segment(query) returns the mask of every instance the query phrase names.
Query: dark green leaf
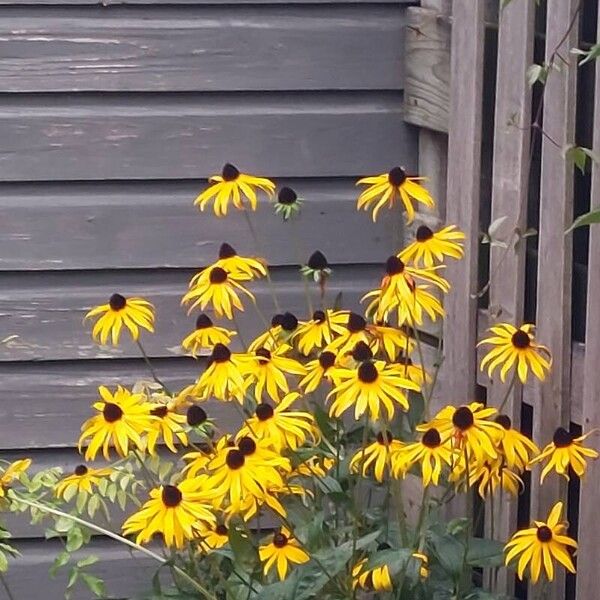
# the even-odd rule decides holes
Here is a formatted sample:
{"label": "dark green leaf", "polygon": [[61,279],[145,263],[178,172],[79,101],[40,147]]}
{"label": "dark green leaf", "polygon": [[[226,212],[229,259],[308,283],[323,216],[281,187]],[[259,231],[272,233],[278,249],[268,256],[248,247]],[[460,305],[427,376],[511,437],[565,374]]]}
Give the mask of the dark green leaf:
{"label": "dark green leaf", "polygon": [[98,597],[102,597],[106,596],[105,585],[103,581],[99,578],[95,576],[88,573],[81,573],[80,576],[86,585],[94,595]]}
{"label": "dark green leaf", "polygon": [[468,543],[467,560],[468,564],[475,567],[498,567],[503,565],[504,561],[504,546],[500,541],[481,538],[471,538]]}
{"label": "dark green leaf", "polygon": [[247,536],[234,527],[229,528],[229,543],[235,558],[235,562],[241,566],[251,569],[258,563],[258,556],[256,550]]}
{"label": "dark green leaf", "polygon": [[577,218],[570,227],[566,230],[565,234],[567,234],[576,228],[587,225],[595,224],[600,223],[600,209],[595,209]]}
{"label": "dark green leaf", "polygon": [[459,577],[462,572],[463,568],[465,552],[465,546],[457,539],[448,533],[440,534],[433,530],[428,531],[428,541],[434,554],[441,566],[447,573],[453,577]]}

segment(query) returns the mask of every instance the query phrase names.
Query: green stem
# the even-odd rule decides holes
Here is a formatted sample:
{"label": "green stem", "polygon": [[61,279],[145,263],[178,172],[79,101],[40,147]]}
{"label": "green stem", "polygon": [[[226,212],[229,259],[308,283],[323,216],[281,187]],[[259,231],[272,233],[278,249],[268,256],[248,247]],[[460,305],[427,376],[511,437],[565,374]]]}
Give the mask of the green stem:
{"label": "green stem", "polygon": [[169,394],[171,394],[170,390],[164,383],[157,375],[144,348],[139,340],[136,340],[136,343],[149,370],[153,379],[157,383]]}
{"label": "green stem", "polygon": [[7,596],[9,600],[15,600],[13,595],[7,582],[4,576],[0,572],[0,582],[5,591]]}
{"label": "green stem", "polygon": [[503,399],[498,408],[498,413],[501,413],[507,402],[509,398],[511,393],[515,386],[517,377],[517,371],[515,367],[512,379]]}

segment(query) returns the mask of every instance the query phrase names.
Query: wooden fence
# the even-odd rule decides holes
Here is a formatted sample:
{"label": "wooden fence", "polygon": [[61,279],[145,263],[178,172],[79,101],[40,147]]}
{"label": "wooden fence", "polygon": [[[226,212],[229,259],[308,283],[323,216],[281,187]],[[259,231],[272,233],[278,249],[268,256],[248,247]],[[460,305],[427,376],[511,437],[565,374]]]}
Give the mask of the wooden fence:
{"label": "wooden fence", "polygon": [[[446,272],[454,287],[447,304],[447,328],[444,334],[443,399],[459,402],[467,398],[485,398],[489,405],[499,406],[507,387],[480,375],[475,343],[493,321],[536,322],[538,339],[553,350],[553,372],[544,384],[514,388],[505,409],[515,423],[530,431],[539,445],[548,443],[559,425],[576,432],[600,427],[600,225],[573,235],[564,234],[576,215],[600,205],[600,165],[593,164],[590,174],[578,175],[572,162],[565,159],[564,150],[570,143],[600,149],[600,126],[592,126],[594,116],[600,120],[600,63],[580,67],[572,48],[588,47],[597,40],[598,1],[560,0],[512,0],[503,9],[482,0],[454,0],[451,4],[433,0],[409,10],[407,40],[406,119],[422,128],[420,136],[420,168],[447,162],[447,176],[432,172],[434,189],[446,199],[438,216],[458,225],[467,235],[466,260],[449,266]],[[517,505],[506,503],[498,536],[503,538],[532,519],[544,517],[557,500],[567,498],[571,532],[579,541],[576,577],[559,577],[551,593],[553,599],[594,600],[599,597],[597,579],[600,521],[595,513],[600,492],[600,465],[595,463],[582,483],[553,477],[540,489],[537,470]],[[539,588],[526,589],[507,577],[500,588],[521,598],[540,598]],[[530,64],[552,64],[545,86],[527,82]],[[498,225],[495,237],[508,245],[481,246],[480,235],[492,223]],[[534,237],[523,237],[529,228],[537,230]]]}

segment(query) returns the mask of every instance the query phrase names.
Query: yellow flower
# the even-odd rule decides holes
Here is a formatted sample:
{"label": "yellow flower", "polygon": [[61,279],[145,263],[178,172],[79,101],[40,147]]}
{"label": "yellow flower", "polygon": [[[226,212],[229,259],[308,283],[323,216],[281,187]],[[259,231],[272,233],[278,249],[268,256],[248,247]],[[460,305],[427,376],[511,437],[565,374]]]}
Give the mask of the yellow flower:
{"label": "yellow flower", "polygon": [[177,485],[164,485],[150,491],[150,498],[139,511],[130,516],[123,525],[123,535],[129,535],[137,532],[136,543],[141,544],[149,542],[155,534],[160,533],[163,537],[166,545],[170,547],[183,548],[186,541],[196,538],[201,525],[214,525],[217,520],[208,501],[209,496],[204,492],[205,486],[205,478],[186,479]]}
{"label": "yellow flower", "polygon": [[[476,464],[469,474],[469,485],[472,486],[478,485],[478,492],[481,498],[485,499],[495,492],[499,487],[516,497],[524,487],[524,483],[518,475],[503,464],[501,459],[487,461],[478,468]],[[464,465],[464,458],[461,463]]]}
{"label": "yellow flower", "polygon": [[363,448],[359,448],[350,461],[350,470],[353,472],[362,472],[362,476],[366,477],[369,470],[373,465],[375,479],[379,482],[383,481],[386,469],[393,469],[398,457],[398,451],[405,445],[401,441],[394,439],[390,432],[378,432],[375,442]]}
{"label": "yellow flower", "polygon": [[506,464],[509,468],[520,472],[524,470],[530,462],[533,456],[539,454],[539,449],[535,443],[516,429],[512,428],[512,424],[510,418],[506,415],[502,414],[495,417],[495,421],[502,426],[502,431],[499,431],[499,436],[497,440],[497,445],[503,456]]}
{"label": "yellow flower", "polygon": [[368,561],[365,557],[355,565],[352,570],[353,584],[353,588],[360,587],[365,590],[384,591],[391,591],[393,586],[388,566],[384,565],[369,570],[365,570]]}
{"label": "yellow flower", "polygon": [[443,437],[447,435],[452,436],[454,447],[462,451],[466,449],[469,459],[480,465],[487,459],[496,459],[498,455],[494,442],[501,432],[501,425],[486,419],[496,414],[496,409],[484,407],[481,403],[474,402],[468,405],[458,407],[446,406],[428,423],[418,426],[416,430],[425,431],[431,428],[436,428]]}
{"label": "yellow flower", "polygon": [[423,580],[429,578],[429,561],[428,556],[420,552],[413,552],[411,556],[419,561],[419,575]]}
{"label": "yellow flower", "polygon": [[286,344],[282,344],[270,351],[265,348],[260,348],[255,351],[255,357],[247,362],[244,371],[246,389],[254,383],[254,396],[257,403],[261,403],[264,390],[276,404],[280,401],[281,393],[285,394],[289,393],[289,385],[285,375],[304,375],[306,371],[304,366],[296,360],[284,356],[292,349]]}
{"label": "yellow flower", "polygon": [[[227,243],[223,243],[219,250],[218,261],[213,265],[222,268],[234,276],[242,275],[253,279],[257,277],[266,276],[267,270],[263,260],[257,258],[240,256],[232,246]],[[191,285],[193,285],[194,278]]]}
{"label": "yellow flower", "polygon": [[393,327],[381,324],[375,324],[367,326],[369,332],[376,342],[373,347],[377,348],[382,347],[389,361],[395,361],[400,352],[407,354],[413,351],[415,343],[406,332]]}
{"label": "yellow flower", "polygon": [[197,356],[202,350],[211,350],[217,343],[228,345],[236,332],[228,330],[224,328],[213,325],[212,320],[205,314],[200,314],[196,321],[196,329],[192,332],[183,340],[182,345],[184,349],[190,352],[193,356]]}
{"label": "yellow flower", "polygon": [[140,327],[154,333],[154,306],[144,299],[135,297],[128,298],[116,293],[109,298],[109,303],[95,307],[85,315],[85,319],[91,318],[101,315],[94,325],[92,332],[92,337],[103,345],[107,343],[110,334],[112,344],[117,346],[123,325],[128,329],[134,341],[139,339]]}
{"label": "yellow flower", "polygon": [[28,469],[31,464],[31,459],[20,459],[7,465],[7,466],[0,474],[0,498],[6,497],[6,492],[12,482],[17,479]]}
{"label": "yellow flower", "polygon": [[520,555],[517,567],[517,574],[521,581],[528,564],[533,584],[538,581],[543,566],[547,579],[551,582],[554,578],[554,559],[572,573],[576,573],[568,547],[577,548],[577,543],[566,535],[567,531],[566,523],[560,521],[563,506],[562,502],[557,502],[550,512],[547,522],[535,521],[535,527],[517,531],[505,546],[506,555],[505,562],[506,566]]}
{"label": "yellow flower", "polygon": [[243,374],[248,358],[246,354],[234,354],[224,345],[219,343],[214,346],[208,367],[199,378],[196,384],[195,391],[203,399],[213,396],[222,401],[228,401],[234,398],[242,404],[245,393],[245,387]]}
{"label": "yellow flower", "polygon": [[252,435],[271,442],[275,450],[280,451],[287,448],[294,450],[303,445],[308,439],[314,444],[318,443],[319,437],[314,418],[310,413],[289,410],[292,404],[300,397],[299,393],[293,392],[286,395],[278,405],[274,407],[267,403],[261,403],[257,405],[254,416],[246,419],[245,424],[237,435],[241,437]]}
{"label": "yellow flower", "polygon": [[311,319],[298,327],[294,335],[294,342],[297,346],[300,353],[307,356],[315,349],[320,349],[330,344],[337,335],[344,333],[347,320],[347,313],[344,311],[338,311],[327,309],[326,311],[318,310],[314,312]]}
{"label": "yellow flower", "polygon": [[399,404],[403,410],[408,410],[407,390],[419,391],[419,386],[403,377],[401,367],[397,365],[388,365],[383,361],[364,361],[356,369],[334,368],[332,375],[338,381],[335,388],[328,394],[327,398],[335,397],[330,408],[330,415],[338,417],[347,409],[354,406],[354,415],[357,420],[367,411],[371,420],[378,421],[382,405],[386,412],[388,421],[392,419],[394,414],[394,404]]}
{"label": "yellow flower", "polygon": [[408,176],[402,167],[394,167],[389,172],[376,176],[366,177],[359,180],[356,185],[365,185],[370,186],[358,197],[357,208],[367,210],[374,205],[372,218],[374,222],[381,208],[387,204],[390,209],[400,198],[407,213],[407,220],[409,224],[414,220],[415,212],[412,201],[413,199],[431,208],[435,207],[435,202],[427,190],[419,184],[425,178]]}
{"label": "yellow flower", "polygon": [[465,235],[453,225],[448,226],[437,232],[433,232],[430,228],[425,225],[421,225],[416,232],[416,239],[397,255],[403,262],[413,261],[416,266],[422,264],[426,267],[432,267],[436,262],[441,263],[446,256],[456,259],[460,259],[464,256],[464,252],[461,241],[465,239]]}
{"label": "yellow flower", "polygon": [[147,433],[147,446],[148,452],[152,455],[156,454],[156,445],[161,438],[172,453],[177,453],[176,440],[185,447],[188,443],[188,438],[183,426],[186,422],[186,416],[179,414],[175,411],[175,406],[173,402],[168,404],[156,404],[151,408],[150,413],[156,418],[151,427]]}
{"label": "yellow flower", "polygon": [[278,575],[280,580],[284,580],[287,574],[289,567],[289,563],[302,564],[309,561],[310,557],[306,551],[302,549],[298,541],[285,528],[273,535],[272,541],[268,544],[259,547],[259,555],[260,559],[264,564],[263,571],[266,576],[272,568],[276,566]]}
{"label": "yellow flower", "polygon": [[289,478],[296,477],[311,477],[324,478],[331,469],[336,464],[336,460],[334,457],[322,456],[313,456],[296,466],[296,468],[290,473]]}
{"label": "yellow flower", "polygon": [[221,175],[213,175],[209,179],[210,186],[195,199],[194,205],[199,206],[202,212],[210,200],[214,198],[213,210],[217,217],[225,216],[228,210],[230,200],[237,210],[247,210],[246,200],[251,210],[256,210],[257,204],[256,187],[271,197],[275,189],[275,184],[268,179],[242,173],[233,165],[228,163],[223,166]]}
{"label": "yellow flower", "polygon": [[72,474],[65,477],[56,484],[55,491],[55,495],[60,498],[67,500],[74,497],[77,493],[82,492],[90,494],[93,492],[93,486],[98,485],[103,477],[106,477],[112,473],[112,469],[108,468],[95,469],[87,467],[86,465],[81,464],[76,466]]}
{"label": "yellow flower", "polygon": [[403,375],[408,379],[412,381],[422,388],[425,382],[429,381],[429,377],[421,365],[413,363],[412,359],[402,354],[397,360],[397,364],[401,365],[403,371]]}
{"label": "yellow flower", "polygon": [[229,531],[227,526],[223,523],[206,525],[202,523],[198,527],[198,536],[200,540],[199,546],[205,553],[209,553],[226,545],[229,541]]}
{"label": "yellow flower", "polygon": [[134,394],[119,385],[113,395],[104,385],[98,388],[101,399],[92,405],[99,413],[85,421],[81,428],[82,433],[79,439],[78,446],[80,453],[85,441],[90,438],[85,454],[85,461],[93,461],[101,447],[105,458],[109,461],[109,446],[114,446],[118,454],[124,458],[128,453],[131,444],[142,451],[145,445],[141,435],[151,429],[156,418],[149,413],[153,407],[152,403],[147,402],[142,394]]}
{"label": "yellow flower", "polygon": [[333,368],[336,362],[336,356],[333,352],[327,351],[322,351],[319,358],[308,362],[305,366],[306,370],[306,376],[300,381],[299,386],[304,389],[305,394],[311,393],[317,389],[323,379],[331,381],[331,374],[334,370]]}
{"label": "yellow flower", "polygon": [[529,367],[538,380],[544,381],[546,372],[551,368],[551,356],[548,348],[536,342],[533,332],[535,326],[531,324],[525,324],[518,328],[508,323],[502,323],[490,328],[491,333],[496,334],[480,341],[478,345],[489,344],[496,346],[483,357],[480,367],[482,371],[488,365],[488,376],[491,377],[493,372],[498,366],[503,365],[499,376],[504,383],[507,374],[515,364],[520,381],[524,384],[527,379]]}
{"label": "yellow flower", "polygon": [[254,295],[238,282],[250,280],[247,276],[240,274],[234,275],[219,267],[214,267],[207,271],[208,275],[199,279],[195,285],[183,296],[181,304],[191,304],[188,313],[198,306],[203,310],[210,304],[218,317],[226,316],[229,320],[233,318],[233,309],[245,310],[238,294],[239,291],[254,301]]}
{"label": "yellow flower", "polygon": [[442,470],[445,464],[450,468],[454,462],[455,454],[447,438],[443,440],[439,432],[434,426],[425,430],[420,440],[405,445],[399,449],[392,473],[396,477],[404,476],[416,464],[421,463],[423,485],[428,487],[431,483],[438,485]]}
{"label": "yellow flower", "polygon": [[260,348],[265,348],[269,350],[273,350],[283,343],[290,343],[298,327],[302,325],[294,314],[290,312],[286,312],[282,314],[277,314],[272,317],[270,329],[262,333],[249,344],[248,349],[249,352],[254,352]]}
{"label": "yellow flower", "polygon": [[540,462],[547,462],[541,474],[542,484],[546,476],[553,470],[558,474],[563,476],[569,480],[569,468],[571,468],[579,478],[583,478],[587,467],[586,458],[591,459],[597,459],[599,454],[596,450],[584,446],[583,443],[588,436],[597,431],[593,430],[585,434],[577,437],[573,434],[561,427],[556,430],[553,437],[553,441],[542,450],[541,454],[531,461],[530,465]]}
{"label": "yellow flower", "polygon": [[187,478],[193,478],[208,471],[208,466],[215,458],[219,464],[223,464],[226,456],[229,449],[235,447],[235,442],[232,440],[230,435],[225,435],[217,440],[216,444],[200,444],[200,451],[189,452],[183,455],[183,459],[190,462],[184,468],[184,473]]}

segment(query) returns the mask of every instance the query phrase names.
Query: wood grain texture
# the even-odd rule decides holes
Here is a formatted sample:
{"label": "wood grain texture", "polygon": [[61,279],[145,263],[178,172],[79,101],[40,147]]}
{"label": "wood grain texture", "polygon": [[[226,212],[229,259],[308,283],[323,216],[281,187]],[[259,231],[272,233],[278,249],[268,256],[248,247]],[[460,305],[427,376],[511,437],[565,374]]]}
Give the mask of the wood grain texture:
{"label": "wood grain texture", "polygon": [[341,6],[299,7],[291,5],[254,7],[207,6],[197,9],[190,7],[168,12],[160,9],[73,9],[68,11],[38,8],[7,12],[0,22],[0,77],[4,92],[94,91],[234,91],[348,89],[402,89],[404,13],[393,6]]}
{"label": "wood grain texture", "polygon": [[478,2],[474,4],[469,0],[453,0],[452,54],[451,61],[451,99],[448,153],[456,167],[448,176],[446,212],[446,222],[457,225],[466,235],[465,260],[448,263],[446,275],[453,287],[445,301],[446,317],[444,333],[445,368],[454,375],[447,389],[448,397],[459,403],[468,401],[474,394],[476,382],[477,307],[473,295],[477,290],[480,182],[481,162],[481,132],[482,114],[481,99],[483,80],[484,12],[483,3]]}
{"label": "wood grain texture", "polygon": [[401,93],[337,94],[332,93],[232,95],[191,95],[93,96],[33,95],[16,100],[9,95],[0,99],[0,136],[5,142],[0,152],[0,181],[37,181],[107,179],[165,179],[202,178],[219,172],[225,162],[232,162],[246,172],[277,177],[318,176],[352,176],[382,172],[399,163],[413,169],[417,135],[402,123]]}
{"label": "wood grain texture", "polygon": [[[243,213],[234,210],[226,219],[216,218],[210,209],[203,213],[193,206],[193,200],[207,185],[206,181],[184,182],[136,182],[102,183],[10,184],[0,185],[0,271],[96,269],[174,267],[195,268],[215,261],[222,241],[230,242],[241,255],[258,252],[272,265],[303,264],[314,250],[320,249],[333,264],[382,262],[394,245],[394,228],[390,220],[380,219],[375,225],[366,213],[356,211],[357,191],[353,179],[329,180],[278,180],[278,186],[291,185],[304,200],[299,217],[285,224],[275,213],[273,205],[264,200],[251,218],[259,240],[269,240],[257,249]],[[340,221],[344,223],[344,236],[327,234],[336,230]],[[361,244],[348,244],[347,239],[361,239]],[[60,231],[71,232],[68,236],[56,234]]]}
{"label": "wood grain texture", "polygon": [[450,25],[447,18],[440,14],[438,10],[430,8],[410,7],[407,11],[406,42],[406,69],[404,101],[406,121],[418,126],[443,132],[448,132],[450,95]]}
{"label": "wood grain texture", "polygon": [[[572,366],[571,388],[578,382],[583,381],[581,426],[584,433],[600,427],[600,334],[600,230],[598,225],[594,225],[589,228],[589,252],[586,317],[586,338],[584,367],[582,376],[574,372],[575,365]],[[579,544],[577,566],[577,597],[582,599],[593,598],[598,594],[598,573],[597,550],[600,533],[600,523],[598,519],[598,499],[600,495],[600,466],[597,461],[590,462],[585,481],[581,487],[580,495],[578,540]],[[598,153],[600,146],[600,61],[596,61],[595,70],[593,149]],[[590,209],[600,209],[600,166],[596,162],[592,166],[592,185],[590,197]],[[591,445],[597,448],[597,437]],[[600,38],[600,21],[597,32]]]}

